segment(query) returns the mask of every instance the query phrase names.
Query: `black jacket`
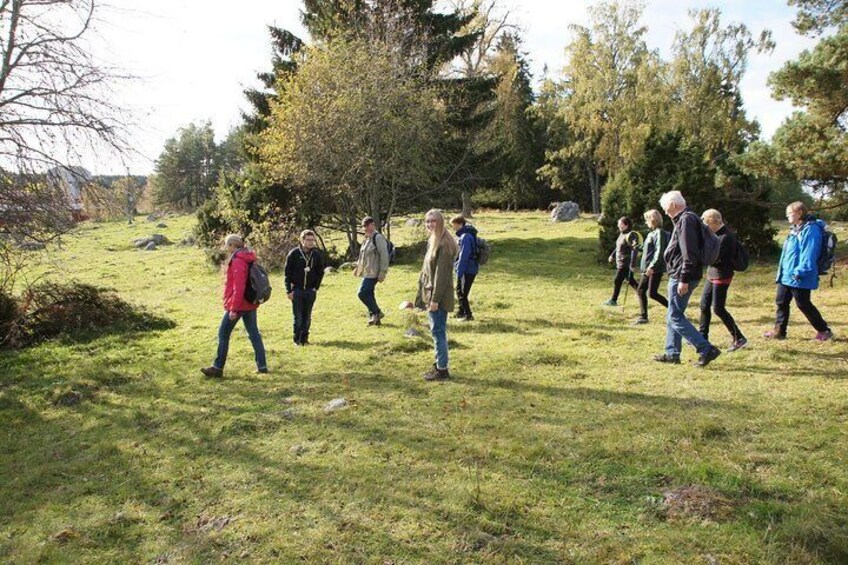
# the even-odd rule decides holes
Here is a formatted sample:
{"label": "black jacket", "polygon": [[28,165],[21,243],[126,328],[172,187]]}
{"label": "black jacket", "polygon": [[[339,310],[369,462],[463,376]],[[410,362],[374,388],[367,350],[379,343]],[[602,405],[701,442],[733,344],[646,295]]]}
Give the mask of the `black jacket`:
{"label": "black jacket", "polygon": [[311,252],[305,252],[299,245],[288,254],[285,265],[285,285],[287,294],[296,288],[318,290],[321,284],[324,274],[324,261],[321,252],[314,248]]}
{"label": "black jacket", "polygon": [[707,268],[707,277],[711,280],[728,279],[732,277],[734,273],[733,264],[733,258],[735,253],[737,242],[736,235],[725,226],[724,226],[715,233],[719,241],[719,257],[716,262]]}
{"label": "black jacket", "polygon": [[701,261],[701,249],[703,245],[701,229],[702,220],[688,207],[673,219],[674,228],[667,248],[664,255],[669,277],[674,279],[681,283],[688,283],[698,281],[703,277],[703,265]]}

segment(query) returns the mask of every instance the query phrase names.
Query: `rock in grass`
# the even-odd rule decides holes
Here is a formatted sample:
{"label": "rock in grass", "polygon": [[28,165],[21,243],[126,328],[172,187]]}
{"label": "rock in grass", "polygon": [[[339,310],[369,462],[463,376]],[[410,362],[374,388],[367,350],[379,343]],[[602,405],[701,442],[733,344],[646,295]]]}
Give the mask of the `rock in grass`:
{"label": "rock in grass", "polygon": [[295,455],[300,455],[306,452],[306,448],[299,444],[297,444],[290,447],[289,452]]}
{"label": "rock in grass", "polygon": [[422,336],[421,332],[415,328],[408,328],[404,333],[404,337],[411,338],[417,338]]}
{"label": "rock in grass", "polygon": [[151,241],[144,247],[145,252],[146,251],[152,251],[157,249],[157,246],[155,242]]}
{"label": "rock in grass", "polygon": [[156,225],[157,228],[167,228],[168,226],[166,223],[162,222],[161,222]]}
{"label": "rock in grass", "polygon": [[565,222],[574,220],[579,218],[579,206],[576,202],[566,201],[568,202],[557,203],[551,213],[551,222]]}
{"label": "rock in grass", "polygon": [[348,401],[344,398],[339,398],[331,400],[324,408],[325,413],[329,413],[337,411],[343,409],[348,406]]}
{"label": "rock in grass", "polygon": [[414,218],[409,218],[404,224],[408,227],[415,227],[419,226],[423,223],[420,219]]}
{"label": "rock in grass", "polygon": [[335,272],[335,270],[332,266],[328,266],[324,269],[324,273],[327,274],[331,274]]}
{"label": "rock in grass", "polygon": [[356,263],[354,262],[346,262],[339,265],[339,270],[341,271],[348,270],[352,270],[356,267]]}

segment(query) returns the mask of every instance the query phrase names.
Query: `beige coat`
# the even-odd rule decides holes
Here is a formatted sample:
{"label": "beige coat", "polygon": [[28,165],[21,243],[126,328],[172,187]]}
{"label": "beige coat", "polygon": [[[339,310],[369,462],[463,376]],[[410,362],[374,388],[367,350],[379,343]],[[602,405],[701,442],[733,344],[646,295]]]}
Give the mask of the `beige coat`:
{"label": "beige coat", "polygon": [[353,275],[364,278],[373,278],[384,279],[388,273],[389,265],[389,256],[386,238],[381,234],[375,232],[373,236],[365,238],[361,247]]}
{"label": "beige coat", "polygon": [[434,257],[429,261],[425,260],[419,280],[419,287],[415,305],[420,308],[427,308],[431,302],[439,303],[440,309],[451,312],[455,306],[454,289],[454,265],[455,257],[442,248],[438,250]]}

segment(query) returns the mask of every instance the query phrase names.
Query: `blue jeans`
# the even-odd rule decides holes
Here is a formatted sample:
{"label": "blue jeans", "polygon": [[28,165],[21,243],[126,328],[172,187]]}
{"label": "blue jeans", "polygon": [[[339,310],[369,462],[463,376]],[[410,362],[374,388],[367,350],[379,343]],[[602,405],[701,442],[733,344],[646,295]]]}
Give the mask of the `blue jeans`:
{"label": "blue jeans", "polygon": [[266,369],[267,367],[265,348],[257,324],[257,310],[251,310],[249,311],[239,312],[239,317],[234,320],[230,320],[228,312],[225,312],[218,332],[218,347],[217,356],[213,364],[214,368],[223,369],[225,365],[228,353],[230,337],[239,319],[242,319],[254,350],[257,369]]}
{"label": "blue jeans", "polygon": [[435,350],[435,355],[436,367],[440,369],[448,369],[448,346],[446,329],[448,312],[440,308],[436,312],[428,311],[430,328]]}
{"label": "blue jeans", "polygon": [[667,321],[667,331],[665,349],[666,354],[670,355],[679,356],[682,348],[682,339],[684,339],[696,348],[697,352],[702,355],[709,351],[711,346],[707,340],[684,315],[692,294],[697,286],[697,282],[690,282],[688,292],[682,296],[677,293],[678,283],[676,279],[670,278],[667,291],[668,300]]}
{"label": "blue jeans", "polygon": [[316,291],[313,289],[294,288],[293,291],[292,308],[293,312],[293,339],[295,343],[302,344],[308,341],[309,334],[311,323],[312,310],[316,299]]}
{"label": "blue jeans", "polygon": [[378,278],[362,278],[361,284],[358,293],[358,297],[368,309],[370,315],[374,315],[381,312],[375,297],[375,289],[378,282]]}

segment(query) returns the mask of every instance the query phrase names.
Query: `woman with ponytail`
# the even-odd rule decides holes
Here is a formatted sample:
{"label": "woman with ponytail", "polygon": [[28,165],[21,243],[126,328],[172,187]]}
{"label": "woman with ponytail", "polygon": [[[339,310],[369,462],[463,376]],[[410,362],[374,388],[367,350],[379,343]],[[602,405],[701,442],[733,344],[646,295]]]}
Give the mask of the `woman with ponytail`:
{"label": "woman with ponytail", "polygon": [[454,308],[454,298],[453,265],[458,252],[458,246],[454,237],[446,228],[444,214],[439,210],[432,209],[425,215],[425,226],[429,234],[429,239],[420,277],[416,306],[427,310],[435,352],[435,362],[432,368],[424,374],[424,379],[429,381],[444,380],[450,377],[448,366],[448,346],[446,330],[448,313]]}

